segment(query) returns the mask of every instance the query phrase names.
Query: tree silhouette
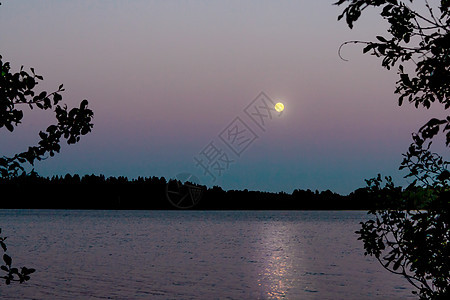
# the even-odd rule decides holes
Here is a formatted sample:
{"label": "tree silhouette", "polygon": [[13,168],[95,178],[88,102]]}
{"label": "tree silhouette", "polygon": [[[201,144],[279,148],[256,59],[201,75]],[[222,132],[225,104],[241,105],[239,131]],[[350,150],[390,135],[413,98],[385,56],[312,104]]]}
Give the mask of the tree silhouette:
{"label": "tree silhouette", "polygon": [[[5,282],[7,285],[11,283],[11,281],[17,281],[22,283],[30,279],[29,275],[35,272],[35,269],[32,268],[22,267],[19,272],[19,268],[12,267],[12,258],[8,255],[5,252],[2,257],[5,264],[0,266],[0,269],[6,273],[5,275],[0,277],[0,278],[5,279]],[[6,237],[0,236],[0,245],[4,252],[7,251],[7,247],[5,243]],[[0,233],[1,235],[1,228]]]}
{"label": "tree silhouette", "polygon": [[[31,74],[23,70],[23,65],[17,73],[11,72],[10,63],[3,60],[0,54],[0,130],[4,127],[11,132],[20,124],[23,117],[23,106],[27,106],[31,109],[36,108],[43,110],[55,109],[56,124],[48,126],[45,132],[39,131],[40,140],[37,145],[28,147],[26,151],[16,154],[11,157],[0,156],[0,179],[11,178],[26,174],[24,164],[28,163],[33,165],[36,160],[41,161],[47,154],[52,156],[60,151],[61,139],[65,139],[69,145],[80,141],[80,136],[89,133],[93,126],[92,122],[93,114],[92,110],[88,109],[88,100],[83,100],[78,108],[67,109],[67,105],[61,105],[62,97],[60,93],[64,91],[63,85],[60,85],[57,91],[49,93],[45,91],[36,92],[35,89],[39,81],[43,80],[42,76],[36,74],[33,68],[30,68]],[[5,253],[2,258],[4,263],[0,267],[6,274],[0,278],[5,279],[5,283],[10,284],[13,280],[21,283],[30,279],[29,275],[36,270],[24,267],[20,269],[12,267],[12,258]],[[0,236],[0,245],[4,252],[7,251],[6,237]]]}
{"label": "tree silhouette", "polygon": [[93,126],[92,122],[93,114],[92,110],[88,109],[88,100],[83,100],[79,107],[68,110],[67,105],[61,105],[62,98],[61,94],[64,90],[63,85],[59,86],[58,90],[50,93],[43,91],[36,93],[35,89],[39,81],[43,80],[42,76],[35,74],[34,68],[31,68],[31,75],[25,71],[21,67],[19,72],[15,73],[10,72],[10,63],[2,61],[2,57],[0,54],[0,67],[1,71],[0,82],[0,130],[4,127],[11,132],[21,123],[23,116],[23,106],[25,105],[32,109],[37,108],[43,110],[54,109],[56,124],[51,125],[44,131],[39,132],[40,140],[37,145],[28,147],[28,150],[17,154],[11,157],[0,157],[0,177],[17,176],[26,171],[23,166],[26,163],[33,165],[36,160],[41,161],[47,154],[52,156],[60,151],[61,139],[66,139],[68,144],[74,144],[80,140],[80,136],[89,133]]}
{"label": "tree silhouette", "polygon": [[[393,273],[402,275],[417,289],[417,293],[421,299],[448,299],[450,295],[450,226],[449,203],[450,199],[448,162],[440,155],[432,152],[430,148],[433,138],[441,132],[446,136],[446,147],[450,146],[450,115],[443,119],[433,118],[421,127],[413,136],[413,140],[399,168],[410,171],[405,177],[411,177],[415,180],[404,190],[394,185],[391,179],[387,177],[384,187],[381,176],[367,181],[370,195],[383,204],[384,209],[376,208],[368,212],[375,218],[362,224],[362,228],[357,232],[362,240],[367,254],[375,256],[386,269]],[[440,104],[447,110],[450,106],[450,1],[442,0],[433,6],[426,0],[422,2],[423,7],[410,7],[418,1],[378,0],[339,0],[336,5],[347,4],[339,19],[345,18],[347,24],[351,29],[364,10],[373,7],[380,7],[381,16],[388,24],[387,37],[377,36],[375,41],[348,41],[341,45],[339,52],[343,46],[351,43],[364,44],[363,53],[369,53],[381,59],[383,68],[398,67],[399,79],[396,83],[395,93],[399,95],[398,102],[400,106],[406,100],[418,107],[429,108],[433,105]],[[417,201],[424,204],[422,210],[410,209]],[[386,205],[397,209],[391,210],[385,209]]]}
{"label": "tree silhouette", "polygon": [[[60,85],[57,91],[50,93],[43,91],[36,93],[35,89],[39,81],[43,80],[42,76],[35,74],[34,68],[31,68],[31,75],[23,70],[22,66],[17,74],[10,71],[10,62],[4,62],[0,54],[0,130],[4,127],[11,132],[20,124],[23,117],[23,106],[26,105],[32,109],[36,108],[44,110],[54,109],[57,123],[48,127],[45,132],[39,131],[40,140],[36,146],[31,146],[25,151],[10,157],[4,156],[0,157],[0,178],[11,178],[26,174],[24,164],[28,163],[33,165],[36,160],[41,161],[47,154],[51,156],[60,151],[61,139],[66,139],[68,144],[74,144],[80,140],[80,136],[89,133],[93,126],[92,122],[93,112],[87,108],[88,100],[83,100],[78,108],[73,108],[69,111],[66,105],[61,105],[63,85]],[[30,279],[29,275],[35,270],[24,267],[19,270],[11,266],[13,260],[5,253],[3,259],[5,264],[0,267],[7,274],[2,277],[8,285],[11,281],[23,282]],[[0,245],[6,253],[7,248],[5,242],[6,238],[0,236]]]}
{"label": "tree silhouette", "polygon": [[[20,124],[23,117],[23,106],[26,105],[32,109],[36,108],[44,110],[54,109],[57,122],[47,128],[45,132],[39,131],[40,140],[36,146],[31,146],[25,151],[10,157],[4,156],[0,157],[0,178],[11,178],[26,174],[23,164],[28,163],[33,165],[36,160],[42,160],[47,154],[51,156],[60,151],[61,139],[66,139],[69,145],[78,142],[81,136],[90,132],[93,126],[92,122],[93,112],[87,108],[88,100],[83,100],[78,108],[73,108],[69,111],[66,105],[61,106],[63,85],[60,85],[57,91],[50,93],[43,91],[39,93],[34,91],[38,83],[43,77],[36,74],[31,67],[31,75],[23,70],[23,66],[18,73],[11,73],[9,62],[4,62],[0,54],[0,130],[4,127],[11,132]],[[2,257],[5,264],[1,266],[1,270],[7,273],[0,278],[4,278],[7,285],[12,281],[17,281],[21,283],[29,279],[34,270],[23,267],[20,271],[12,266],[12,258],[5,253]],[[7,248],[5,242],[6,238],[0,236],[0,245],[6,253]]]}

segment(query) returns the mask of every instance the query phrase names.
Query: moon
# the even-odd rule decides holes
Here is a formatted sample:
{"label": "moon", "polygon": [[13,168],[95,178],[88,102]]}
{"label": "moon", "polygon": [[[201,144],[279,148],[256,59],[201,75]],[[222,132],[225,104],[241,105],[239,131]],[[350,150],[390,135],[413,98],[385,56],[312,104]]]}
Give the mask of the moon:
{"label": "moon", "polygon": [[282,112],[284,109],[284,104],[280,102],[279,102],[275,104],[275,110],[278,112]]}

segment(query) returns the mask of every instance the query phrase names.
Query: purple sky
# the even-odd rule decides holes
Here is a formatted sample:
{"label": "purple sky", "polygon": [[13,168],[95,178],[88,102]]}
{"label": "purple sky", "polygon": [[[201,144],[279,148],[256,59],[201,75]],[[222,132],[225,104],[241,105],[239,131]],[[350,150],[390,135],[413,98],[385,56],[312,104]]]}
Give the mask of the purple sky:
{"label": "purple sky", "polygon": [[[394,91],[396,71],[385,71],[375,57],[361,54],[361,46],[347,46],[342,53],[349,61],[345,62],[338,57],[337,50],[342,42],[354,39],[369,39],[384,33],[385,26],[375,12],[366,16],[351,30],[342,22],[336,22],[341,9],[330,4],[336,1],[301,1],[78,1],[6,1],[0,7],[0,52],[16,71],[22,65],[35,68],[45,78],[38,88],[53,91],[63,82],[66,89],[63,100],[73,107],[86,97],[95,113],[94,131],[75,146],[64,146],[60,154],[35,165],[36,171],[45,176],[70,173],[136,177],[141,176],[157,176],[174,177],[181,172],[194,172],[208,186],[215,184],[227,189],[242,189],[292,192],[295,188],[324,190],[328,189],[345,194],[365,185],[364,180],[380,173],[393,176],[398,184],[406,184],[398,167],[403,153],[411,142],[410,134],[434,115],[443,115],[439,110],[417,110],[408,105],[398,108]],[[220,141],[218,136],[235,117],[245,116],[243,110],[262,90],[275,101],[282,101],[286,108],[282,116],[268,122],[265,132],[259,131],[250,120],[243,120],[260,136],[238,157],[233,157],[227,147],[220,145],[234,161],[214,183],[195,165],[194,158],[212,141]],[[0,154],[9,155],[37,142],[39,131],[50,124],[49,114],[34,111],[26,114],[22,126],[11,134],[5,131],[0,132]]]}

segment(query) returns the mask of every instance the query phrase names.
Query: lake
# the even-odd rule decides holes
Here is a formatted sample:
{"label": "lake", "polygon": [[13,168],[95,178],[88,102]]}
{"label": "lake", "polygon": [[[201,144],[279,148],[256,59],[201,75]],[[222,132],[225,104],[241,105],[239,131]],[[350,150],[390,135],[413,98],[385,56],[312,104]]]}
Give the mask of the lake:
{"label": "lake", "polygon": [[37,270],[28,282],[6,286],[2,280],[0,284],[0,298],[5,299],[402,299],[412,297],[410,286],[405,279],[387,272],[373,257],[365,257],[362,245],[354,231],[359,229],[359,222],[368,218],[366,212],[356,211],[104,211],[62,210],[0,210],[0,224],[3,236],[7,236],[8,253],[12,256],[14,265],[32,267]]}

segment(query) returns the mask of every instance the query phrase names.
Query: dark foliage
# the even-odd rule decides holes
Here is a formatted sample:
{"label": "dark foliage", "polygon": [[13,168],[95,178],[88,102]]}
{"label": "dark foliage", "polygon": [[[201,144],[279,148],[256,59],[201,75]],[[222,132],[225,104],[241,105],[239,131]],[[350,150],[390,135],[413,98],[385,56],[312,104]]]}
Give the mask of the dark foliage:
{"label": "dark foliage", "polygon": [[[24,116],[23,107],[27,105],[30,109],[53,110],[55,114],[56,123],[47,127],[45,132],[39,131],[40,140],[36,146],[30,146],[26,151],[16,154],[12,157],[0,156],[0,179],[11,179],[20,176],[26,176],[24,165],[28,163],[33,165],[36,160],[40,161],[48,155],[52,156],[60,151],[61,139],[65,139],[69,145],[80,141],[80,136],[89,133],[93,126],[92,122],[93,112],[87,108],[88,100],[83,100],[78,108],[67,109],[67,105],[61,105],[63,85],[59,86],[58,90],[50,93],[43,91],[37,92],[36,87],[43,77],[36,74],[34,68],[30,69],[31,73],[25,72],[22,66],[18,72],[11,72],[10,63],[3,60],[0,54],[0,130],[4,128],[11,132],[20,124]],[[12,258],[5,253],[3,257],[4,264],[0,269],[7,274],[1,277],[7,285],[14,281],[22,283],[30,279],[30,274],[34,272],[34,269],[23,267],[20,270],[12,266]],[[11,192],[1,189],[0,199],[1,203],[13,203],[13,201],[34,201],[33,193],[29,194],[27,199],[19,200],[20,191]],[[6,253],[5,238],[0,236],[0,245]]]}
{"label": "dark foliage", "polygon": [[[35,272],[35,269],[24,267],[20,268],[20,272],[17,267],[12,267],[12,258],[6,254],[7,248],[5,241],[8,238],[0,236],[0,245],[3,251],[5,252],[2,257],[4,265],[1,265],[0,268],[4,275],[0,277],[0,278],[4,279],[6,284],[9,285],[12,281],[16,281],[22,283],[30,279],[29,275]],[[0,229],[0,235],[1,233],[1,227]]]}
{"label": "dark foliage", "polygon": [[[354,23],[359,19],[363,11],[371,7],[380,7],[382,17],[389,24],[388,37],[376,36],[377,41],[350,41],[343,44],[356,43],[365,45],[363,52],[372,54],[382,59],[382,66],[388,69],[397,65],[399,77],[396,88],[395,93],[399,94],[399,105],[403,104],[405,99],[417,107],[422,106],[429,109],[433,103],[439,103],[447,110],[450,106],[450,15],[449,11],[450,1],[446,0],[441,0],[439,6],[434,8],[430,6],[426,0],[420,2],[425,4],[426,13],[420,13],[409,7],[415,1],[379,0],[341,0],[334,4],[340,5],[344,3],[348,5],[338,19],[345,18],[349,27],[353,28]],[[429,139],[436,135],[441,129],[446,135],[446,144],[450,146],[450,116],[444,119],[432,119],[419,130],[419,134],[425,139]]]}
{"label": "dark foliage", "polygon": [[[399,168],[410,171],[406,176],[414,180],[406,190],[395,187],[389,177],[383,189],[381,176],[367,181],[369,194],[379,202],[398,209],[388,210],[378,207],[368,212],[376,218],[363,223],[361,228],[358,232],[368,255],[375,256],[386,269],[393,273],[402,275],[417,289],[415,293],[422,299],[450,299],[450,227],[449,205],[450,197],[448,162],[441,156],[431,151],[430,147],[433,139],[441,132],[445,134],[447,146],[450,146],[450,115],[445,118],[432,118],[413,135],[413,140]],[[382,59],[382,66],[389,69],[397,65],[399,77],[395,91],[399,96],[398,102],[400,106],[406,100],[418,107],[430,108],[432,104],[440,103],[447,110],[450,106],[450,0],[435,1],[431,7],[429,1],[367,0],[339,0],[336,5],[347,5],[338,19],[344,18],[351,29],[366,8],[377,7],[381,9],[381,15],[389,25],[387,37],[377,36],[375,42],[351,41],[343,44],[355,43],[365,45],[362,53],[370,53]],[[423,4],[423,9],[412,9],[412,4]],[[413,209],[419,202],[421,210]]]}
{"label": "dark foliage", "polygon": [[0,54],[0,68],[1,72],[0,81],[0,130],[4,127],[11,132],[21,123],[23,116],[23,105],[27,106],[31,109],[36,108],[43,110],[53,109],[55,114],[56,124],[48,126],[46,130],[39,132],[40,140],[36,146],[28,147],[28,150],[10,157],[4,156],[0,157],[0,178],[13,177],[19,175],[25,171],[23,165],[26,163],[33,165],[36,160],[40,161],[48,155],[52,156],[60,151],[61,139],[66,139],[68,144],[74,144],[80,140],[80,136],[89,133],[93,126],[92,122],[93,114],[92,110],[87,108],[88,104],[88,100],[83,100],[78,108],[73,108],[69,111],[66,105],[61,105],[62,97],[60,93],[64,91],[63,85],[60,85],[57,91],[50,93],[44,91],[36,92],[35,89],[39,81],[43,80],[42,76],[36,74],[32,67],[30,75],[21,67],[19,72],[15,73],[10,71],[10,63],[2,61],[2,57]]}
{"label": "dark foliage", "polygon": [[[383,180],[379,176],[368,181],[369,193],[377,198],[377,203],[388,204],[398,209],[385,210],[378,207],[369,211],[375,218],[362,223],[362,228],[357,232],[364,244],[365,254],[374,256],[387,271],[404,276],[416,289],[421,299],[448,299],[449,294],[450,266],[449,262],[450,252],[450,239],[449,232],[450,216],[448,206],[448,202],[450,198],[450,191],[441,191],[434,188],[422,189],[412,185],[404,190],[394,186],[390,178],[386,178],[385,187],[381,187]],[[421,201],[420,207],[416,206]]]}

